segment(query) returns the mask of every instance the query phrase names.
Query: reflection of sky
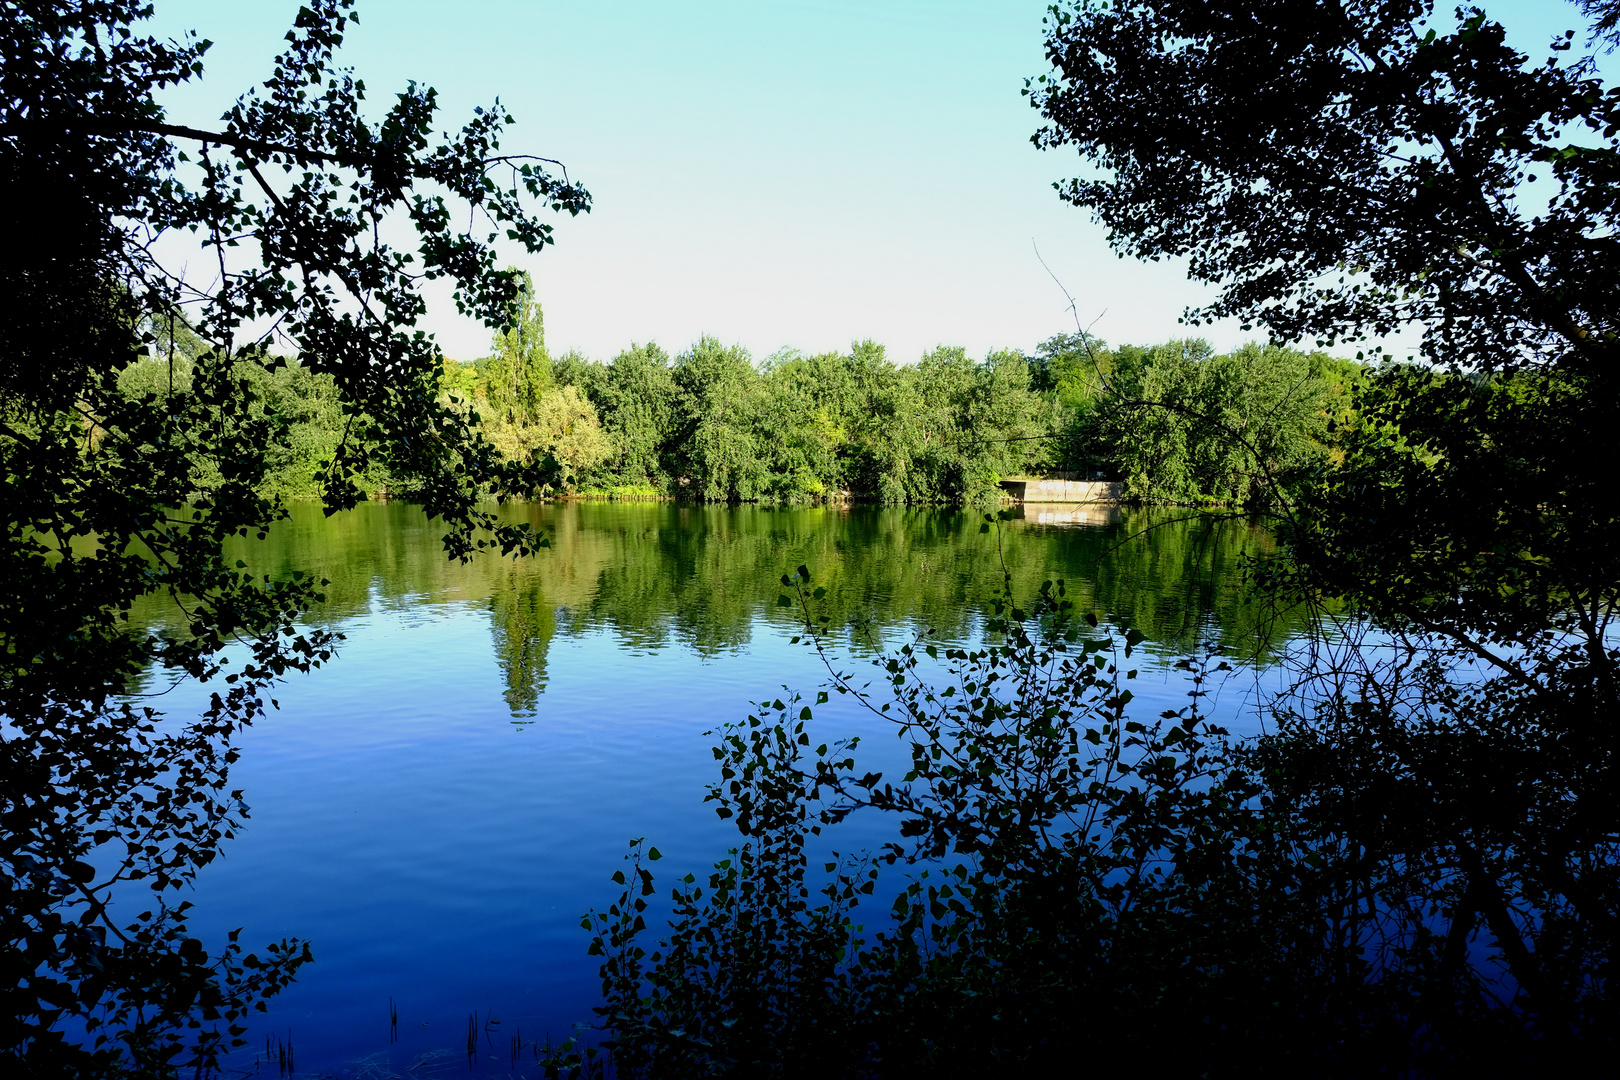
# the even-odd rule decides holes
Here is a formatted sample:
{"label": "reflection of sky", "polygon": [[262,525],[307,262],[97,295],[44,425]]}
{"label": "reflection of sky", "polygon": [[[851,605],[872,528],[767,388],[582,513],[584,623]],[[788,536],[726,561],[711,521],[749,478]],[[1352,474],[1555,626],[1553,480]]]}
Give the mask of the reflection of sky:
{"label": "reflection of sky", "polygon": [[[529,1038],[587,1018],[598,987],[579,916],[615,898],[610,879],[630,837],[646,836],[667,855],[655,869],[674,875],[704,871],[734,837],[701,800],[716,767],[703,732],[746,716],[750,705],[800,690],[810,702],[827,674],[812,650],[790,644],[791,625],[757,615],[744,647],[704,655],[677,638],[659,650],[634,649],[607,628],[590,628],[549,641],[547,684],[529,723],[513,724],[494,652],[488,604],[455,601],[408,605],[374,596],[371,611],[341,624],[347,638],[335,663],[276,688],[281,708],[246,734],[230,786],[244,788],[253,817],[201,879],[193,928],[207,942],[240,925],[250,950],[284,934],[311,938],[317,962],[273,1006],[266,1025],[292,1033],[301,1067],[328,1068],[387,1048],[387,1001],[400,1008],[403,1061],[420,1049],[460,1046],[469,1010],[492,1008],[508,1021],[496,1042],[503,1052],[513,1023]],[[862,735],[861,766],[898,774],[904,748],[885,725],[837,694],[817,709],[818,739]],[[1132,687],[1142,717],[1185,704],[1182,676],[1143,650]],[[890,823],[857,814],[828,843],[845,851],[875,847],[890,836]],[[1234,677],[1214,701],[1218,713],[1236,716],[1248,675]],[[202,688],[186,685],[163,701],[174,716],[198,706]],[[839,668],[881,686],[881,674],[860,658],[845,657]]]}

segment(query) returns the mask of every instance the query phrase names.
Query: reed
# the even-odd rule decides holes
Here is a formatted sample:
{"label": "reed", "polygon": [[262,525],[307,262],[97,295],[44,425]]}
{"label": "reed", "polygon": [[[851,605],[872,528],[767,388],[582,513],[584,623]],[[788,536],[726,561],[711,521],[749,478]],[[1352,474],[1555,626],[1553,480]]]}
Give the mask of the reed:
{"label": "reed", "polygon": [[295,1068],[294,1048],[290,1028],[284,1041],[279,1034],[272,1033],[266,1036],[264,1059],[267,1063],[274,1063],[277,1068],[278,1077],[283,1078],[291,1077]]}

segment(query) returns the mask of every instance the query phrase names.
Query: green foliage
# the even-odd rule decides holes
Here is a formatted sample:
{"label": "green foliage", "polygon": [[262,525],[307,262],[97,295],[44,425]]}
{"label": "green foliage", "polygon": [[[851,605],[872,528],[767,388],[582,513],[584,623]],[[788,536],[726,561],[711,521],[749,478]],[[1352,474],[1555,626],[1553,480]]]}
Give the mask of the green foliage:
{"label": "green foliage", "polygon": [[[268,357],[238,360],[231,371],[251,398],[247,415],[266,423],[272,434],[264,449],[266,472],[255,488],[257,494],[272,499],[321,498],[325,473],[346,441],[355,441],[334,377],[299,363]],[[166,358],[160,353],[137,360],[117,373],[117,388],[133,403],[162,407],[191,392],[197,360],[181,352]],[[351,479],[360,492],[385,492],[398,485],[380,455],[373,453]],[[201,473],[193,477],[193,489],[204,490],[219,482],[219,472],[200,462]],[[197,341],[195,333],[177,319],[176,326]]]}
{"label": "green foliage", "polygon": [[1326,592],[1349,598],[1379,622],[1481,636],[1495,645],[1533,646],[1548,632],[1575,634],[1601,646],[1601,624],[1620,584],[1620,568],[1611,544],[1617,514],[1607,418],[1614,405],[1610,383],[1556,370],[1482,378],[1440,373],[1413,366],[1390,366],[1374,374],[1358,393],[1359,424],[1345,438],[1343,464],[1304,490],[1288,541]]}
{"label": "green foliage", "polygon": [[711,501],[756,500],[766,488],[766,476],[759,413],[762,403],[760,377],[743,348],[721,346],[717,339],[706,336],[676,359],[670,374],[677,393],[676,432],[671,462],[676,484],[694,497]]}
{"label": "green foliage", "polygon": [[1267,500],[1295,473],[1319,463],[1325,455],[1328,384],[1314,369],[1328,358],[1270,346],[1248,345],[1228,354],[1213,357],[1204,342],[1186,342],[1151,352],[1133,399],[1116,402],[1110,421],[1124,428],[1112,441],[1131,496],[1158,501],[1185,501],[1202,497],[1238,504]]}
{"label": "green foliage", "polygon": [[1004,351],[992,353],[979,365],[970,361],[961,349],[939,348],[924,356],[910,376],[914,415],[909,426],[914,458],[908,473],[908,486],[915,499],[978,505],[996,500],[1001,477],[1039,469],[1043,446],[1039,437],[1046,434],[1043,404],[1030,390],[1028,364],[1021,355]]}
{"label": "green foliage", "polygon": [[487,407],[485,421],[508,426],[520,426],[534,423],[538,416],[542,400],[554,383],[551,359],[545,347],[543,312],[534,294],[532,279],[526,272],[518,272],[519,290],[508,315],[507,325],[495,335],[493,354],[478,362],[479,386]]}
{"label": "green foliage", "polygon": [[[543,315],[528,274],[513,272],[521,288],[508,314],[509,324],[494,334],[492,355],[470,364],[441,359],[436,398],[477,430],[505,461],[521,466],[541,466],[552,477],[540,490],[572,490],[583,473],[593,473],[613,451],[592,404],[573,386],[560,384],[544,344]],[[310,435],[335,440],[348,423],[342,415],[327,412],[324,424],[311,424]],[[581,366],[581,358],[572,353],[563,360],[570,375]],[[416,494],[407,485],[397,493]]]}
{"label": "green foliage", "polygon": [[589,473],[612,453],[612,448],[591,404],[581,397],[576,387],[568,386],[546,392],[539,402],[534,425],[541,434],[541,445],[563,469],[567,477],[574,477]]}
{"label": "green foliage", "polygon": [[[555,486],[567,491],[609,457],[613,450],[592,404],[572,385],[559,386],[544,341],[543,314],[528,274],[518,273],[522,286],[509,314],[509,324],[495,335],[493,353],[474,365],[475,376],[469,381],[463,371],[446,369],[446,379],[441,381],[441,393],[454,393],[448,380],[454,374],[458,399],[465,394],[481,424],[481,430],[506,460],[518,463],[541,463],[556,474]],[[567,357],[570,373],[580,366],[578,356]]]}
{"label": "green foliage", "polygon": [[1128,498],[1146,502],[1219,502],[1242,505],[1269,504],[1293,478],[1333,455],[1334,430],[1354,422],[1345,388],[1358,378],[1363,366],[1321,354],[1252,343],[1218,356],[1204,339],[1185,339],[1150,348],[1126,346],[1111,350],[1098,340],[1078,335],[1061,335],[1043,344],[1031,366],[1032,378],[1049,389],[1064,438],[1053,441],[1054,458],[1066,473],[1122,477]]}
{"label": "green foliage", "polygon": [[[1339,428],[1355,422],[1346,389],[1361,365],[1253,344],[1217,358],[1201,340],[1108,350],[1101,342],[1073,335],[1053,337],[1031,358],[1003,350],[972,363],[960,349],[937,348],[914,366],[893,365],[873,342],[857,343],[847,355],[782,352],[756,368],[743,353],[706,337],[672,364],[657,346],[636,346],[604,365],[572,353],[554,365],[544,353],[539,305],[525,292],[517,325],[495,336],[495,353],[474,365],[443,361],[438,396],[469,417],[503,457],[513,462],[551,461],[561,490],[634,490],[704,501],[792,504],[832,499],[950,505],[995,504],[1006,477],[1043,474],[1126,477],[1128,497],[1142,502],[1260,502],[1271,484],[1331,452],[1327,413]],[[287,429],[261,492],[288,497],[317,495],[322,464],[333,457],[352,424],[339,405],[332,379],[292,366],[264,370],[246,365]],[[140,364],[121,376],[127,392],[165,387],[172,367],[185,382],[188,360]],[[364,490],[410,494],[410,486],[376,463],[354,481]]]}
{"label": "green foliage", "polygon": [[840,498],[891,503],[992,503],[999,498],[998,482],[1005,474],[1041,468],[1053,409],[1030,388],[1026,362],[1015,353],[994,353],[976,365],[959,350],[937,350],[913,368],[895,365],[870,341],[855,344],[848,355],[781,353],[757,368],[742,351],[706,337],[670,364],[657,346],[637,346],[605,365],[574,361],[559,377],[578,386],[593,403],[617,452],[582,480],[588,486],[647,484],[688,499],[790,503]]}
{"label": "green foliage", "polygon": [[853,344],[847,362],[849,395],[843,399],[842,415],[847,418],[853,438],[841,454],[847,489],[891,505],[907,499],[908,445],[902,438],[907,426],[902,422],[912,406],[912,393],[899,369],[887,360],[883,347],[869,340]]}
{"label": "green foliage", "polygon": [[759,420],[764,431],[776,433],[766,444],[771,501],[786,503],[812,501],[844,488],[843,463],[839,456],[849,439],[848,416],[853,390],[848,371],[837,353],[806,358],[794,352],[772,357],[762,372],[767,389]]}
{"label": "green foliage", "polygon": [[608,435],[610,451],[591,478],[594,483],[610,485],[634,485],[661,488],[668,485],[666,463],[675,426],[677,393],[666,354],[655,345],[634,346],[618,355],[611,364],[571,363],[566,372],[558,375],[577,386],[594,405]]}

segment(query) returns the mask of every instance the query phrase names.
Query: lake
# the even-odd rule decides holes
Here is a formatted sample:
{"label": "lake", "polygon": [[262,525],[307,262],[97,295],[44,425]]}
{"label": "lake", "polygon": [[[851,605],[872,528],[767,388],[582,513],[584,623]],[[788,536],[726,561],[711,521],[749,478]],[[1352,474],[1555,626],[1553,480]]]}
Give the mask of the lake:
{"label": "lake", "polygon": [[[1209,641],[1246,660],[1218,692],[1214,707],[1242,731],[1269,652],[1290,633],[1244,599],[1243,559],[1272,550],[1258,525],[1179,512],[1034,507],[987,535],[979,513],[911,509],[726,507],[590,502],[509,506],[502,513],[535,523],[553,542],[532,559],[447,562],[435,527],[410,504],[369,504],[330,518],[303,504],[263,542],[244,543],[238,555],[259,572],[311,571],[329,580],[326,602],[309,620],[346,635],[333,663],[278,688],[280,709],[245,734],[230,786],[244,788],[252,819],[196,885],[193,931],[209,945],[237,926],[249,950],[286,935],[310,939],[315,957],[230,1063],[250,1071],[268,1033],[293,1044],[299,1075],[431,1075],[436,1067],[465,1069],[468,1016],[476,1011],[488,1070],[501,1075],[512,1035],[561,1038],[589,1016],[599,988],[580,915],[616,898],[610,879],[632,837],[646,837],[663,851],[668,875],[704,871],[736,839],[701,800],[715,765],[705,733],[792,689],[812,699],[827,674],[815,652],[790,643],[798,624],[777,602],[781,574],[805,563],[828,592],[825,607],[845,669],[925,632],[947,642],[975,641],[1005,565],[1016,595],[1029,598],[1046,578],[1063,578],[1082,609],[1146,634],[1150,656],[1133,688],[1145,716],[1183,704],[1184,684],[1169,662]],[[879,770],[901,759],[895,738],[836,695],[815,717],[825,737],[864,736],[862,763]],[[893,824],[854,816],[835,839],[842,851],[877,845]],[[159,701],[175,717],[196,710],[210,688],[181,683]],[[136,612],[150,626],[166,619],[155,605]],[[398,1043],[390,1043],[390,1002],[398,1011]]]}

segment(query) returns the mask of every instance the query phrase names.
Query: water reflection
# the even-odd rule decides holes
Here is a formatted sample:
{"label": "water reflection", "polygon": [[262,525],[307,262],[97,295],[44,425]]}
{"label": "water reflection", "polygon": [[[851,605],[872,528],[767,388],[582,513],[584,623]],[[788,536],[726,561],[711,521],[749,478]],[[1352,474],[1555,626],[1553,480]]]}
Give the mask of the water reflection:
{"label": "water reflection", "polygon": [[1017,517],[1022,520],[1043,525],[1060,526],[1105,527],[1116,523],[1124,516],[1121,507],[1109,504],[1078,504],[1030,503],[1026,502],[1017,508]]}
{"label": "water reflection", "polygon": [[[921,627],[958,640],[973,638],[1005,568],[1018,595],[1030,596],[1046,578],[1063,577],[1082,608],[1139,628],[1162,654],[1178,654],[1211,637],[1250,654],[1265,613],[1243,602],[1245,559],[1267,557],[1272,542],[1249,522],[1117,509],[1049,523],[1026,515],[983,535],[981,515],[893,509],[707,507],[603,503],[509,507],[501,512],[535,523],[553,542],[533,558],[446,562],[436,526],[415,507],[392,502],[324,518],[317,507],[299,506],[267,539],[232,552],[257,572],[282,577],[303,569],[327,580],[325,602],[309,619],[348,635],[334,664],[277,688],[282,709],[247,733],[232,779],[253,806],[254,819],[198,884],[196,934],[212,941],[239,927],[251,941],[294,934],[314,941],[318,961],[272,1008],[275,1030],[297,1029],[302,1062],[340,1063],[387,1046],[389,997],[400,1000],[400,1045],[411,1054],[442,1051],[475,1003],[497,1003],[524,1032],[560,1031],[589,1012],[599,985],[578,916],[600,902],[627,839],[650,835],[676,865],[708,866],[736,837],[701,798],[715,771],[707,731],[747,713],[748,702],[792,689],[813,692],[826,676],[814,653],[792,643],[793,617],[776,606],[780,574],[804,562],[813,568],[849,669],[877,642],[907,640]],[[903,772],[898,741],[878,722],[836,696],[815,717],[829,738],[862,737],[863,768]],[[1145,663],[1135,688],[1145,716],[1185,703],[1179,672]],[[887,839],[882,822],[851,819],[839,837],[852,851]],[[201,708],[211,687],[189,684],[162,700],[176,717]],[[135,612],[148,630],[176,626],[161,603]]]}
{"label": "water reflection", "polygon": [[531,722],[547,683],[547,651],[556,630],[556,609],[548,600],[539,581],[522,578],[514,568],[498,587],[490,603],[495,656],[505,683],[504,698],[515,721]]}
{"label": "water reflection", "polygon": [[[551,538],[551,547],[526,561],[484,556],[464,565],[445,560],[437,527],[410,504],[369,504],[326,519],[315,506],[296,505],[265,542],[245,542],[231,555],[274,577],[305,569],[326,579],[326,600],[309,621],[336,627],[379,606],[401,610],[458,602],[488,610],[496,658],[506,683],[505,698],[514,719],[531,718],[548,683],[548,655],[556,640],[608,629],[632,653],[654,652],[676,644],[710,657],[746,649],[760,621],[783,624],[794,616],[775,607],[781,573],[807,563],[827,590],[824,613],[848,635],[843,645],[861,653],[922,627],[949,641],[969,638],[1007,570],[1015,595],[1029,597],[1047,578],[1063,578],[1080,608],[1140,631],[1164,653],[1185,653],[1212,639],[1232,652],[1260,658],[1297,627],[1245,600],[1245,567],[1273,552],[1271,537],[1253,522],[1192,513],[1102,506],[1028,505],[997,534],[981,533],[981,514],[907,509],[729,507],[577,502],[505,507],[503,514],[530,521]],[[135,617],[146,625],[171,623],[162,604],[151,600]]]}

